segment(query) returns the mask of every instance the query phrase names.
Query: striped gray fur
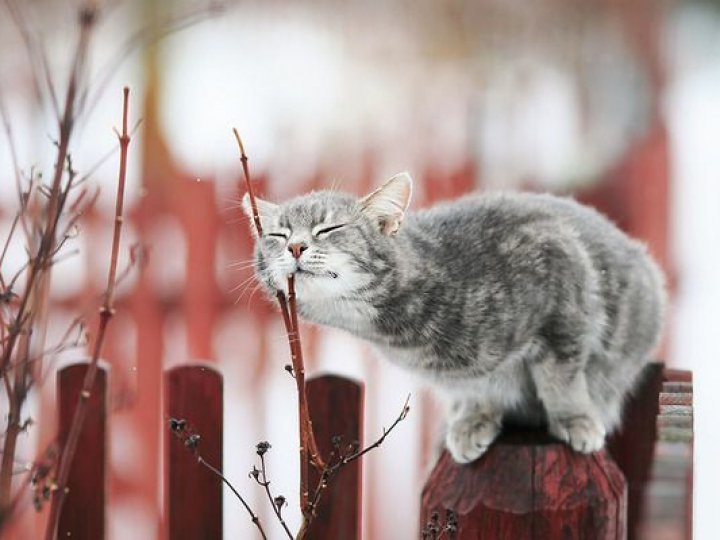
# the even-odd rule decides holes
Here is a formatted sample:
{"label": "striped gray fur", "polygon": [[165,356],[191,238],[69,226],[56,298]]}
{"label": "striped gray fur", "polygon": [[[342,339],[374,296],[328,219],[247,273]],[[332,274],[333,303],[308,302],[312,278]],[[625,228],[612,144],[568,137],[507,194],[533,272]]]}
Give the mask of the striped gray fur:
{"label": "striped gray fur", "polygon": [[[407,212],[412,180],[402,173],[365,198],[329,191],[312,192],[279,205],[258,201],[265,231],[256,248],[257,274],[271,294],[287,288],[286,275],[296,273],[299,315],[312,322],[342,328],[373,343],[386,358],[428,380],[447,402],[447,447],[458,462],[469,462],[480,456],[497,435],[504,420],[547,424],[549,431],[579,451],[590,452],[602,447],[606,433],[619,426],[623,402],[660,337],[665,300],[663,277],[643,245],[629,238],[599,213],[566,197],[519,193],[473,195],[415,212]],[[305,248],[298,259],[287,249],[292,243]]]}

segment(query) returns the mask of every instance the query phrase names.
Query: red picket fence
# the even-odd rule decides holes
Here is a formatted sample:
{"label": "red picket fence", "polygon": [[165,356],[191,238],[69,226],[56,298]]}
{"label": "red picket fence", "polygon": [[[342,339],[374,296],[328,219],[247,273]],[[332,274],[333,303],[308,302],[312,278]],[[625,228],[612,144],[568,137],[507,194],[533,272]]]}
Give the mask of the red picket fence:
{"label": "red picket fence", "polygon": [[[446,452],[440,457],[422,493],[421,527],[425,538],[488,539],[520,538],[553,539],[692,538],[692,383],[690,373],[663,369],[660,363],[648,367],[643,383],[629,405],[624,429],[609,442],[608,449],[590,456],[578,454],[540,432],[511,430],[503,434],[482,459],[466,467],[455,464]],[[107,403],[108,369],[103,367],[97,379],[69,481],[69,492],[61,516],[58,538],[105,538],[108,411]],[[199,464],[195,455],[166,427],[165,447],[163,539],[222,539],[223,508],[221,479]],[[164,371],[164,419],[185,419],[190,432],[200,434],[200,454],[209,463],[222,470],[223,456],[223,378],[211,365],[193,363]],[[321,452],[330,454],[332,436],[341,435],[344,441],[361,441],[363,416],[363,385],[339,376],[321,376],[308,381],[309,406]],[[361,462],[356,460],[341,471],[323,498],[308,538],[353,540],[361,538]],[[58,372],[60,442],[67,434],[87,366],[82,363],[66,367]]]}
{"label": "red picket fence", "polygon": [[[63,507],[57,538],[101,539],[105,537],[108,481],[106,473],[108,421],[108,368],[102,367],[99,371],[69,479],[69,492]],[[166,426],[165,433],[164,508],[163,537],[175,540],[221,539],[223,526],[222,479],[199,464],[193,452]],[[191,364],[168,369],[164,374],[164,425],[171,419],[184,419],[190,431],[200,435],[199,454],[209,464],[221,470],[223,461],[223,377],[217,370],[208,364]],[[312,378],[308,382],[308,399],[320,450],[326,455],[330,454],[332,436],[340,435],[345,442],[362,441],[363,385],[347,378],[329,375]],[[334,479],[321,500],[317,517],[309,529],[309,538],[330,538],[359,539],[361,532],[361,460],[347,464]],[[77,362],[58,371],[59,436],[62,443],[68,431],[83,382],[87,364]],[[315,470],[311,485],[319,479]]]}

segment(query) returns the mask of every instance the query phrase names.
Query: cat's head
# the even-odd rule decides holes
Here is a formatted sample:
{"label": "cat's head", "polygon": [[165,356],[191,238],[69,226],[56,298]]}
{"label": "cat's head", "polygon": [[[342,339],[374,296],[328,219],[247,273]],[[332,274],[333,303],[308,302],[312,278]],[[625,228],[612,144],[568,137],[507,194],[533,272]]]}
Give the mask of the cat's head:
{"label": "cat's head", "polygon": [[[257,270],[260,278],[270,290],[280,289],[287,292],[287,276],[294,273],[298,300],[307,300],[311,298],[330,299],[350,295],[368,286],[380,275],[387,272],[394,263],[393,237],[400,227],[411,197],[412,181],[408,173],[401,173],[391,178],[375,191],[362,198],[333,191],[311,192],[278,205],[255,197],[263,231],[262,238],[256,238]],[[242,201],[243,208],[252,223],[253,213],[248,193]]]}

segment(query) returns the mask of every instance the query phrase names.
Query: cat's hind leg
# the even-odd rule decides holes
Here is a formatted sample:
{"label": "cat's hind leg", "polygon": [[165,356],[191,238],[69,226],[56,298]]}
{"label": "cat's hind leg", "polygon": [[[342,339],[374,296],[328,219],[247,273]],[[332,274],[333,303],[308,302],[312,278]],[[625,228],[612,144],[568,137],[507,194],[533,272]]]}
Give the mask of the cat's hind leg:
{"label": "cat's hind leg", "polygon": [[560,361],[554,354],[550,353],[543,359],[534,363],[529,368],[536,387],[537,394],[545,409],[550,433],[568,444],[578,452],[588,453],[600,450],[604,444],[606,431],[599,413],[589,394],[584,370],[581,362]]}
{"label": "cat's hind leg", "polygon": [[482,456],[501,431],[503,411],[489,403],[484,403],[468,397],[452,399],[447,417],[446,446],[456,463],[469,463]]}

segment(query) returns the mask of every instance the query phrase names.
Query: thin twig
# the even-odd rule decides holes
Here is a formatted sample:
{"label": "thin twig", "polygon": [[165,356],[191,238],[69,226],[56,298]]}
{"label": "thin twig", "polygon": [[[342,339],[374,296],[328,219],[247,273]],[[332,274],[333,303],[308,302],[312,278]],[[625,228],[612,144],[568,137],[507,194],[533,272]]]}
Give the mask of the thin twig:
{"label": "thin twig", "polygon": [[[59,123],[59,138],[57,148],[57,157],[54,169],[54,174],[50,192],[47,223],[39,243],[36,256],[33,260],[25,287],[26,293],[22,295],[21,303],[16,316],[16,321],[21,320],[24,316],[28,303],[32,296],[29,292],[34,289],[36,280],[44,270],[45,256],[52,250],[55,240],[55,233],[62,210],[61,182],[67,157],[70,137],[72,130],[75,113],[76,97],[81,76],[84,71],[85,63],[91,32],[94,26],[97,7],[93,4],[82,8],[80,17],[81,21],[80,34],[74,57],[73,66],[66,96],[63,115]],[[0,369],[7,364],[20,330],[11,334],[8,344],[0,361]]]}
{"label": "thin twig", "polygon": [[11,158],[16,186],[16,190],[20,201],[21,210],[25,204],[22,197],[22,176],[19,164],[18,156],[9,116],[2,94],[0,92],[0,118],[2,121],[7,141],[7,145]]}
{"label": "thin twig", "polygon": [[258,516],[253,511],[249,505],[228,479],[223,475],[221,471],[206,461],[200,454],[198,448],[201,440],[201,436],[192,427],[188,426],[187,419],[168,418],[168,426],[171,431],[181,442],[186,449],[192,453],[198,463],[205,467],[217,476],[228,486],[244,507],[250,516],[253,523],[258,529],[263,539],[267,538]]}
{"label": "thin twig", "polygon": [[230,488],[233,493],[239,500],[251,517],[251,520],[259,530],[260,533],[263,539],[267,539],[267,538],[258,516],[256,515],[248,504],[228,479],[216,468],[211,465],[201,456],[197,455],[196,457],[198,462],[216,475]]}
{"label": "thin twig", "polygon": [[160,22],[152,21],[129,36],[105,65],[100,67],[94,86],[94,93],[90,95],[84,95],[81,103],[87,103],[85,114],[90,115],[98,104],[113,76],[125,60],[137,49],[142,46],[151,44],[167,36],[183,30],[201,22],[217,13],[222,7],[211,1],[209,4],[182,14],[172,17]]}
{"label": "thin twig", "polygon": [[240,159],[249,196],[253,217],[254,224],[259,238],[262,237],[263,230],[257,206],[256,199],[250,178],[248,163],[248,159],[241,138],[237,129],[233,127],[233,132],[237,142],[240,154]]}
{"label": "thin twig", "polygon": [[401,421],[405,419],[410,410],[409,405],[410,395],[408,395],[404,404],[402,411],[388,429],[383,429],[383,433],[375,442],[354,454],[342,459],[339,465],[341,466],[356,460],[358,459],[373,449],[378,447],[383,443],[385,439]]}
{"label": "thin twig", "polygon": [[[31,33],[21,11],[13,0],[5,0],[5,4],[15,25],[19,32],[27,53],[30,64],[36,67],[31,70],[33,88],[39,102],[42,98],[42,93],[40,89],[40,84],[36,66],[37,62],[37,45],[32,38]],[[53,103],[58,120],[60,116],[57,103]]]}
{"label": "thin twig", "polygon": [[421,531],[421,536],[423,540],[439,540],[446,536],[451,539],[455,538],[458,531],[458,521],[456,512],[451,509],[447,509],[445,515],[444,524],[441,520],[440,513],[437,511],[432,512],[431,516]]}
{"label": "thin twig", "polygon": [[[289,344],[298,397],[299,436],[300,440],[300,505],[303,516],[309,513],[309,462],[321,470],[325,466],[316,442],[308,409],[305,379],[305,370],[298,327],[296,299],[293,275],[288,275],[288,299],[279,289],[277,296],[286,330]],[[233,132],[237,142],[246,185],[248,192],[258,239],[262,237],[262,226],[254,192],[249,172],[248,161],[241,138],[237,129],[233,128]]]}
{"label": "thin twig", "polygon": [[115,212],[114,229],[111,257],[104,303],[100,310],[100,315],[93,353],[85,376],[65,445],[62,451],[58,468],[57,487],[54,493],[45,536],[46,540],[53,540],[56,536],[57,527],[60,513],[66,494],[66,484],[82,427],[87,411],[87,406],[94,385],[99,359],[101,354],[107,327],[114,313],[113,303],[120,241],[123,219],[124,192],[126,179],[128,146],[130,142],[128,131],[129,88],[125,87],[123,91],[123,105],[122,134],[118,136],[121,149]]}
{"label": "thin twig", "polygon": [[[0,368],[9,400],[6,435],[3,444],[3,452],[0,464],[0,511],[10,507],[11,499],[13,462],[16,450],[17,437],[20,432],[20,415],[27,393],[28,378],[31,374],[29,364],[20,365],[15,369],[14,384],[12,389],[5,371],[12,356],[22,361],[28,357],[33,324],[37,316],[43,317],[48,300],[49,268],[48,264],[56,241],[56,232],[65,202],[62,189],[62,182],[75,115],[76,99],[81,80],[85,70],[85,62],[98,7],[92,3],[80,9],[80,30],[64,105],[63,114],[58,126],[59,132],[56,158],[44,226],[39,208],[34,208],[30,230],[26,225],[25,220],[32,187],[32,174],[30,187],[26,195],[20,195],[22,214],[21,223],[28,238],[38,239],[36,248],[29,248],[29,268],[24,290],[13,320],[9,326],[6,342],[0,358]],[[10,129],[6,121],[6,132]],[[17,179],[18,167],[15,162]],[[44,332],[40,332],[41,341]]]}
{"label": "thin twig", "polygon": [[12,221],[10,230],[5,242],[3,246],[2,252],[0,254],[0,269],[2,268],[2,264],[5,258],[10,243],[15,231],[15,229],[20,218],[20,213],[17,213]]}
{"label": "thin twig", "polygon": [[323,470],[319,481],[316,487],[311,504],[312,513],[310,519],[307,524],[314,518],[322,495],[329,483],[335,476],[339,472],[341,468],[354,461],[359,459],[372,450],[379,447],[384,441],[387,436],[395,429],[398,424],[406,418],[409,412],[409,405],[410,395],[408,395],[400,413],[393,422],[388,429],[383,428],[383,432],[381,436],[372,443],[364,448],[351,452],[345,456],[340,455],[338,461],[332,464],[328,464]]}
{"label": "thin twig", "polygon": [[[294,274],[289,274],[287,278],[287,298],[282,290],[278,289],[276,294],[287,335],[292,361],[292,371],[297,387],[300,446],[300,507],[303,519],[300,529],[295,538],[301,540],[306,537],[310,524],[316,515],[316,511],[322,494],[330,482],[342,467],[360,458],[373,449],[379,447],[400,422],[405,419],[409,411],[409,395],[401,412],[388,429],[384,429],[382,435],[372,444],[360,450],[354,449],[346,455],[340,455],[338,461],[331,463],[325,463],[317,445],[308,406],[304,363],[299,330]],[[247,190],[249,195],[253,220],[259,241],[262,237],[262,225],[252,183],[250,179],[247,155],[237,129],[232,129],[237,142]],[[263,455],[259,452],[261,459],[261,472],[254,469],[253,473],[262,474],[262,482],[255,476],[256,481],[265,487],[266,493],[277,516],[289,537],[292,537],[269,490],[269,483],[266,477]],[[309,467],[310,463],[322,472],[315,490],[311,501],[309,495]],[[330,460],[335,455],[331,453]]]}
{"label": "thin twig", "polygon": [[[76,186],[82,184],[95,174],[100,167],[106,163],[110,158],[114,156],[118,149],[115,145],[113,147],[104,153],[97,161],[90,165],[82,175],[75,183]],[[130,132],[130,137],[133,137],[142,123],[142,119],[138,119]]]}
{"label": "thin twig", "polygon": [[280,505],[277,505],[275,499],[272,495],[269,487],[271,482],[267,478],[266,467],[265,463],[264,452],[258,452],[261,463],[261,468],[260,473],[263,477],[254,479],[264,488],[271,507],[276,516],[288,537],[292,540],[294,537],[283,518]]}
{"label": "thin twig", "polygon": [[290,274],[288,278],[288,309],[291,326],[288,330],[288,336],[291,352],[291,357],[297,390],[299,415],[301,471],[300,498],[303,515],[309,514],[310,510],[309,503],[309,471],[307,466],[311,463],[321,470],[325,467],[315,439],[312,423],[309,413],[305,380],[305,370],[299,331],[298,327],[297,308],[294,281],[294,275]]}

